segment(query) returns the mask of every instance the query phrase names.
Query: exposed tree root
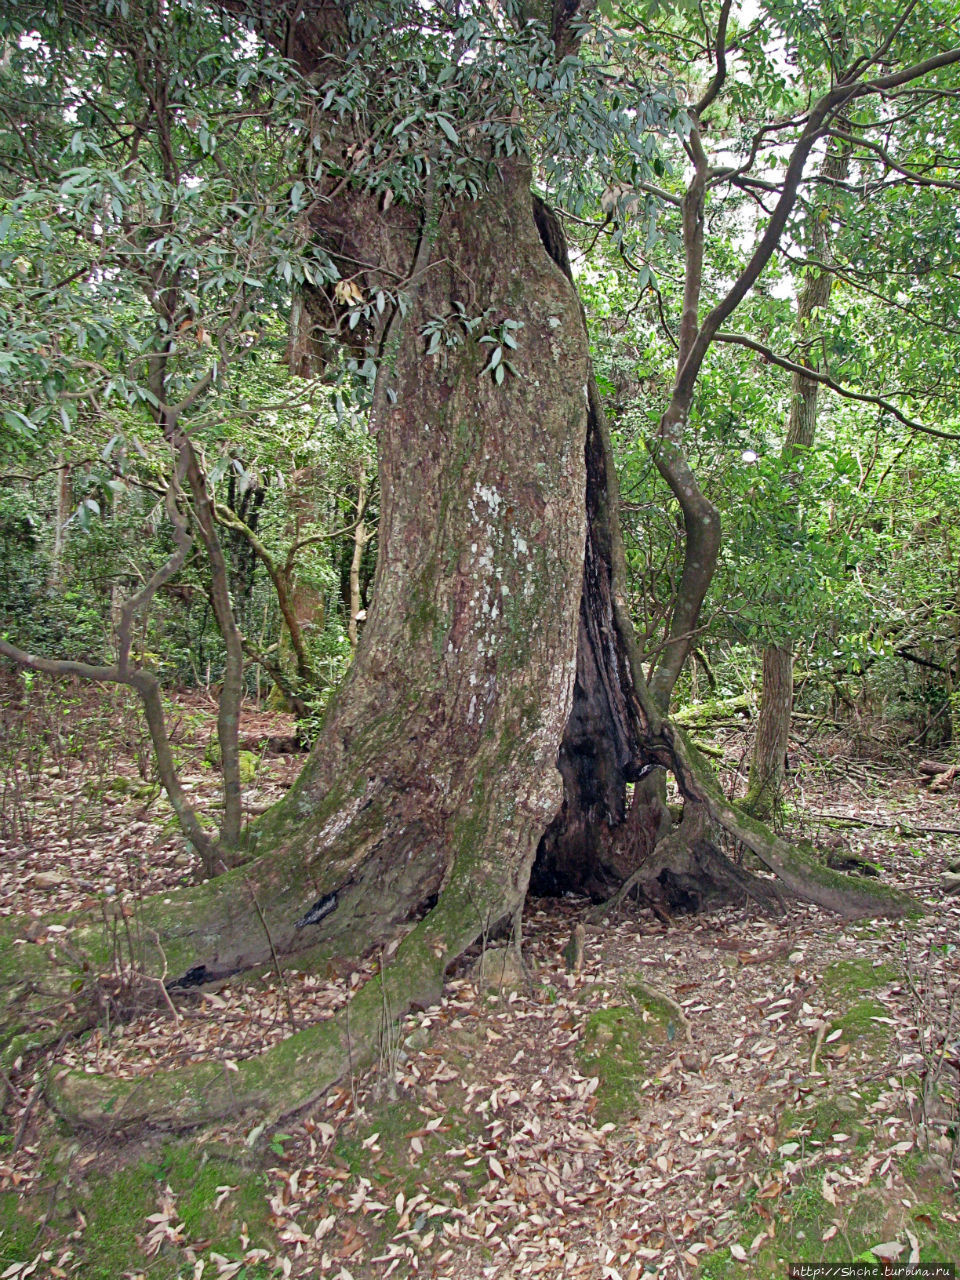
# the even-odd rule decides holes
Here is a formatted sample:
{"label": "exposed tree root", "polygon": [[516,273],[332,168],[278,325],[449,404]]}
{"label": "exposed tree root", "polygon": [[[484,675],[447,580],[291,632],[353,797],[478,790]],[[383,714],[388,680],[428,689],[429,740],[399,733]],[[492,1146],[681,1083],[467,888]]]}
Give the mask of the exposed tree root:
{"label": "exposed tree root", "polygon": [[413,1007],[426,1007],[439,1001],[445,969],[487,926],[477,913],[477,895],[493,900],[472,868],[455,875],[441,902],[403,939],[394,958],[353,996],[348,1005],[329,1019],[299,1031],[262,1054],[228,1066],[221,1062],[203,1062],[127,1080],[73,1071],[50,1080],[46,1091],[52,1107],[72,1126],[102,1133],[128,1128],[183,1130],[253,1112],[271,1124],[308,1106],[340,1079],[370,1062],[398,1019]]}
{"label": "exposed tree root", "polygon": [[766,912],[780,914],[785,908],[784,898],[775,882],[761,879],[733,863],[722,854],[711,838],[709,817],[705,806],[688,800],[680,824],[656,846],[652,853],[624,883],[614,896],[594,910],[593,918],[598,919],[616,910],[631,893],[635,893],[660,916],[669,918],[673,913],[699,911],[726,903],[741,905],[753,900]]}
{"label": "exposed tree root", "polygon": [[711,818],[736,840],[745,845],[794,897],[815,903],[848,919],[869,916],[902,916],[920,911],[919,904],[908,895],[866,877],[846,875],[832,870],[816,859],[778,837],[763,823],[744,814],[723,795],[711,769],[681,731],[662,721],[661,734],[675,763],[675,770],[682,792],[702,802]]}
{"label": "exposed tree root", "polygon": [[52,1106],[71,1126],[105,1132],[128,1127],[180,1130],[253,1112],[271,1124],[305,1107],[339,1079],[368,1062],[391,1024],[414,1005],[428,1006],[440,997],[444,951],[437,955],[426,940],[427,933],[423,925],[401,946],[394,965],[366,983],[345,1008],[328,1020],[306,1028],[258,1056],[231,1065],[210,1061],[127,1080],[74,1072],[52,1080],[47,1091]]}

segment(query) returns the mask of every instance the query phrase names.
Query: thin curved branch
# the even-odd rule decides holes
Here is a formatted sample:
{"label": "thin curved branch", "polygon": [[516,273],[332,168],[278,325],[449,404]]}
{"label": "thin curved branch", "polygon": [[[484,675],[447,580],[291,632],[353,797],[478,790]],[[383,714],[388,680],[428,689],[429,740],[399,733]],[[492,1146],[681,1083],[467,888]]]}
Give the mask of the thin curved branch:
{"label": "thin curved branch", "polygon": [[360,522],[359,519],[350,524],[334,531],[309,535],[294,542],[289,549],[285,563],[287,569],[292,568],[292,562],[299,551],[307,547],[323,541],[333,540],[354,532]]}
{"label": "thin curved branch", "polygon": [[710,106],[717,97],[726,79],[726,35],[732,0],[723,0],[718,22],[715,44],[716,71],[710,83],[695,108],[695,112],[698,117]]}
{"label": "thin curved branch", "polygon": [[841,82],[821,97],[810,111],[806,125],[793,150],[785,173],[780,197],[775,206],[767,226],[747,264],[727,294],[708,314],[678,376],[676,390],[679,398],[688,402],[705,355],[716,332],[752,288],[776,249],[795,204],[806,161],[816,141],[823,136],[828,120],[851,101],[909,83],[960,61],[960,48],[953,48],[885,76],[868,81],[851,83]]}
{"label": "thin curved branch", "polygon": [[164,499],[165,510],[173,528],[176,549],[166,562],[158,568],[144,584],[141,590],[122,604],[117,630],[117,667],[124,672],[128,670],[133,621],[136,615],[150,604],[156,592],[168,582],[182,567],[193,544],[186,517],[178,508],[177,495],[182,474],[182,464],[167,487]]}
{"label": "thin curved branch", "polygon": [[0,654],[19,666],[55,677],[75,676],[99,684],[118,684],[133,688],[140,696],[154,748],[159,777],[183,832],[197,851],[207,874],[211,876],[226,867],[218,842],[210,838],[201,825],[196,812],[179,779],[169,738],[167,733],[159,680],[153,673],[142,669],[124,669],[119,664],[97,665],[68,659],[56,660],[30,654],[4,639],[0,639]]}
{"label": "thin curved branch", "polygon": [[837,382],[828,375],[785,358],[763,344],[744,335],[726,332],[716,332],[715,341],[741,346],[755,351],[770,362],[790,372],[819,383],[845,399],[875,405],[912,430],[944,440],[960,440],[960,433],[946,432],[929,426],[911,418],[890,401],[879,395],[857,392]]}
{"label": "thin curved branch", "polygon": [[214,517],[218,523],[243,537],[264,566],[276,592],[278,604],[290,638],[296,660],[298,677],[309,685],[316,685],[318,681],[305,646],[290,591],[291,559],[288,555],[286,566],[281,568],[254,531],[230,508],[214,501],[212,505]]}
{"label": "thin curved branch", "polygon": [[931,178],[903,166],[879,143],[838,129],[830,129],[829,136],[857,147],[863,148],[874,153],[881,162],[891,170],[902,175],[913,185],[955,191],[960,191],[960,182],[942,179]]}

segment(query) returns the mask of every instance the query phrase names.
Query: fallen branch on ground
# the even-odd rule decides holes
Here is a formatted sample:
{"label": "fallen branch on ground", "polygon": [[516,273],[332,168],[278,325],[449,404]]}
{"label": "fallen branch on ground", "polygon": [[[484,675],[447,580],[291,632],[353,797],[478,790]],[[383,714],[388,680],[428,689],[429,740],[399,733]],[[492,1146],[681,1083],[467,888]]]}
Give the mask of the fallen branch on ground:
{"label": "fallen branch on ground", "polygon": [[895,831],[905,835],[918,836],[929,833],[955,835],[960,836],[960,828],[934,826],[925,823],[922,827],[909,826],[904,823],[898,822],[889,823],[850,815],[827,813],[820,813],[819,819],[846,823],[853,826],[868,827],[883,830]]}

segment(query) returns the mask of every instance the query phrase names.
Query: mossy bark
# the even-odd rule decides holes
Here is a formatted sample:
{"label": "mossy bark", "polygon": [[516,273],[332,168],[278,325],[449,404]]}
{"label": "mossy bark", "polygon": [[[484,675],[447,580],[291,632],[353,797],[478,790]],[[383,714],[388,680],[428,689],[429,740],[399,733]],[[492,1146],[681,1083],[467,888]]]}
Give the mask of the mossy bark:
{"label": "mossy bark", "polygon": [[93,1077],[77,1070],[53,1077],[47,1086],[48,1100],[70,1125],[103,1133],[148,1127],[180,1131],[252,1111],[271,1124],[308,1106],[344,1075],[365,1065],[381,1044],[389,1041],[391,1024],[412,1006],[426,1007],[439,999],[445,966],[476,936],[469,908],[474,888],[469,874],[459,871],[440,905],[403,940],[393,960],[362,988],[346,1007],[324,1022],[307,1027],[258,1056],[225,1066],[223,1062],[210,1061],[132,1078]]}

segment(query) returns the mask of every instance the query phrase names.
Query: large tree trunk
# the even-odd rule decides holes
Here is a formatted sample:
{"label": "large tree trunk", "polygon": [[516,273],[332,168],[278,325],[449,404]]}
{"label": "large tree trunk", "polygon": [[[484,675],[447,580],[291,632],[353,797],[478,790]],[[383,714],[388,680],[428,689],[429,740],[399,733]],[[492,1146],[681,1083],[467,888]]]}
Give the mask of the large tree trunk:
{"label": "large tree trunk", "polygon": [[[586,339],[574,291],[542,250],[532,218],[527,169],[518,164],[504,169],[484,200],[448,213],[417,234],[435,237],[429,251],[435,266],[425,274],[390,361],[397,401],[384,404],[379,430],[382,506],[379,559],[373,604],[350,676],[327,715],[321,740],[289,798],[254,833],[256,848],[279,848],[305,872],[286,923],[288,945],[301,911],[303,883],[313,884],[316,899],[336,893],[338,909],[306,936],[380,937],[457,883],[477,930],[519,907],[537,839],[560,803],[555,755],[571,696],[584,535],[583,470],[587,369]],[[508,317],[523,324],[511,374],[499,385],[483,370],[490,348],[466,334],[443,371],[425,356],[421,328],[431,316],[453,316],[455,301],[472,314],[491,309],[491,326]]]}
{"label": "large tree trunk", "polygon": [[[588,420],[585,452],[587,526],[579,616],[575,681],[572,706],[560,746],[557,765],[563,780],[563,804],[540,842],[530,885],[538,893],[586,892],[596,897],[607,895],[637,868],[668,828],[668,816],[656,788],[637,781],[649,759],[643,755],[629,659],[618,628],[615,595],[618,574],[623,558],[619,526],[619,495],[607,428],[597,388],[591,375],[588,391]],[[572,278],[563,232],[553,213],[539,199],[534,206],[543,245],[568,277]],[[628,786],[635,783],[632,805],[628,803]]]}

